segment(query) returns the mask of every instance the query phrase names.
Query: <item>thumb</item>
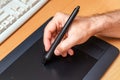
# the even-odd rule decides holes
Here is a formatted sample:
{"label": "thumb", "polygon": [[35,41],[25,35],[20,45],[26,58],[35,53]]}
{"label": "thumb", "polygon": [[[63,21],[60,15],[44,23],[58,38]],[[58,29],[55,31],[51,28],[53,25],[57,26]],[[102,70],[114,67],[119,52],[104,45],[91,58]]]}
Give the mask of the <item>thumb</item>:
{"label": "thumb", "polygon": [[67,38],[63,40],[62,40],[56,48],[54,53],[56,54],[54,55],[60,55],[66,53],[67,53],[68,50],[75,45],[72,39]]}

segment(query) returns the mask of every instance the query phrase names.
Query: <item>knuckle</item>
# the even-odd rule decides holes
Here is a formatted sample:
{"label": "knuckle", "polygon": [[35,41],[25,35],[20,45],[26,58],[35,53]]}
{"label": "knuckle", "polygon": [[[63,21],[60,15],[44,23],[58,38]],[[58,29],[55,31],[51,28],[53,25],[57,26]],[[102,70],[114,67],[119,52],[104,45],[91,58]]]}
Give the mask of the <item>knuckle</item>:
{"label": "knuckle", "polygon": [[55,15],[55,18],[60,18],[60,19],[64,17],[65,15],[65,14],[61,12],[57,12]]}
{"label": "knuckle", "polygon": [[64,13],[58,12],[54,15],[57,16],[62,15]]}
{"label": "knuckle", "polygon": [[61,46],[57,49],[62,53],[64,53],[66,51],[64,47]]}

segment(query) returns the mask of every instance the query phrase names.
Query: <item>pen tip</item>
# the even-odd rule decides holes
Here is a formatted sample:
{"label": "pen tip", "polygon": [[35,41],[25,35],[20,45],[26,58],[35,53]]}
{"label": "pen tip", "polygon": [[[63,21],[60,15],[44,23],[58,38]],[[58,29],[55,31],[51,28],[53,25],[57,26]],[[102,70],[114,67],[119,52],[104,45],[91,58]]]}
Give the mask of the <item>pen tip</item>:
{"label": "pen tip", "polygon": [[43,63],[45,66],[46,62],[46,60],[45,57],[42,61],[42,65]]}

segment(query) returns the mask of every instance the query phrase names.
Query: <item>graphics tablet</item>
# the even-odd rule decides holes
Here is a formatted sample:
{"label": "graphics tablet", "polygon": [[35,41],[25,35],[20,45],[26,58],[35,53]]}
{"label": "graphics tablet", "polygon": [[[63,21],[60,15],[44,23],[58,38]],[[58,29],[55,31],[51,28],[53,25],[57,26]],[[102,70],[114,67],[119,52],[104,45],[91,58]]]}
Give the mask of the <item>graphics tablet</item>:
{"label": "graphics tablet", "polygon": [[74,52],[75,50],[75,55],[73,56],[68,56],[65,58],[64,58],[60,56],[58,57],[54,56],[51,61],[47,64],[46,65],[42,64],[42,58],[46,52],[45,53],[43,42],[43,37],[44,29],[46,25],[52,18],[51,18],[47,21],[37,30],[24,41],[15,49],[5,58],[0,62],[0,80],[99,80],[103,75],[108,68],[115,59],[119,53],[119,50],[115,47],[104,41],[94,36],[89,39],[86,43],[73,47]]}

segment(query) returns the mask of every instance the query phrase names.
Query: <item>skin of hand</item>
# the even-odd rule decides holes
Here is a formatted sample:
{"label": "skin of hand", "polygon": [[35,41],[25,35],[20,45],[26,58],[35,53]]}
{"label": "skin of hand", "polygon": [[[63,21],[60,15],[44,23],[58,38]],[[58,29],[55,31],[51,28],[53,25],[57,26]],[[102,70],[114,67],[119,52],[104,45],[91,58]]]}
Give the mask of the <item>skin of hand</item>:
{"label": "skin of hand", "polygon": [[[116,14],[118,15],[119,14],[120,16],[120,11],[118,11],[118,12],[99,15],[94,15],[90,17],[81,17],[77,16],[73,21],[65,35],[61,42],[59,43],[54,52],[56,56],[62,55],[64,57],[68,56],[66,55],[68,54],[72,56],[74,53],[74,52],[71,48],[76,45],[81,44],[85,42],[92,36],[96,34],[113,37],[116,36],[114,37],[119,37],[120,39],[120,27],[115,25],[117,25],[120,24],[120,17],[117,17]],[[54,16],[54,17],[47,25],[44,31],[44,37],[43,41],[44,43],[45,49],[47,52],[54,41],[56,37],[59,33],[67,20],[69,16],[69,15],[59,12]],[[114,34],[118,34],[117,36]],[[112,20],[115,19],[114,21]]]}
{"label": "skin of hand", "polygon": [[[70,26],[69,30],[67,32],[62,40],[55,50],[54,52],[56,56],[63,55],[61,56],[66,57],[68,52],[69,55],[73,55],[74,53],[74,52],[71,48],[76,45],[81,44],[88,40],[88,38],[89,38],[93,35],[95,34],[95,30],[94,27],[96,26],[90,25],[93,23],[91,19],[87,17],[81,18],[83,17],[76,17]],[[53,19],[49,22],[44,31],[44,40],[45,50],[48,51],[53,42],[58,34],[61,30],[67,20],[69,16],[67,14],[61,13],[56,13],[56,14]]]}

